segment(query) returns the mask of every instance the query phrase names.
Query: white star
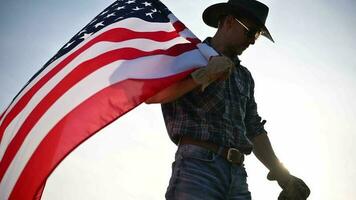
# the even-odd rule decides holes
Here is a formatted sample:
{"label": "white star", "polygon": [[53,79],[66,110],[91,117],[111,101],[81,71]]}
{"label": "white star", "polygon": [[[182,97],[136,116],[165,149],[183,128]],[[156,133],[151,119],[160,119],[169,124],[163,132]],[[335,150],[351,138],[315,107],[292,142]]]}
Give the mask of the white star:
{"label": "white star", "polygon": [[107,10],[105,11],[103,11],[100,15],[100,16],[105,14],[109,11]]}
{"label": "white star", "polygon": [[113,7],[117,5],[118,3],[119,2],[115,2],[112,6]]}
{"label": "white star", "polygon": [[105,17],[108,18],[112,16],[116,16],[115,13],[110,13],[112,14],[109,14]]}
{"label": "white star", "polygon": [[92,20],[89,24],[91,24],[95,22],[96,21],[98,20],[96,18]]}
{"label": "white star", "polygon": [[85,32],[86,32],[85,28],[84,30],[82,30],[77,34],[80,35]]}
{"label": "white star", "polygon": [[125,8],[125,6],[120,6],[122,7],[119,7],[115,10],[120,10]]}
{"label": "white star", "polygon": [[115,20],[123,19],[125,17],[119,17]]}
{"label": "white star", "polygon": [[72,45],[75,41],[74,41],[67,43],[64,47],[64,49],[67,48]]}
{"label": "white star", "polygon": [[146,16],[151,16],[149,17],[153,18],[152,14],[153,16],[153,12],[149,12],[151,13],[146,13],[145,12]]}
{"label": "white star", "polygon": [[135,0],[129,0],[125,3],[128,4],[135,3]]}
{"label": "white star", "polygon": [[86,39],[90,36],[91,36],[91,34],[83,33],[85,34],[81,37],[80,38],[85,40]]}
{"label": "white star", "polygon": [[147,7],[148,6],[153,6],[151,4],[153,3],[143,2],[145,3],[141,3],[143,4]]}
{"label": "white star", "polygon": [[154,13],[157,12],[157,9],[152,9],[150,10]]}
{"label": "white star", "polygon": [[100,22],[96,24],[95,23],[95,28],[98,28],[100,26],[106,26],[102,23],[104,22]]}
{"label": "white star", "polygon": [[141,10],[145,8],[140,8],[137,6],[134,8],[132,9],[136,11]]}

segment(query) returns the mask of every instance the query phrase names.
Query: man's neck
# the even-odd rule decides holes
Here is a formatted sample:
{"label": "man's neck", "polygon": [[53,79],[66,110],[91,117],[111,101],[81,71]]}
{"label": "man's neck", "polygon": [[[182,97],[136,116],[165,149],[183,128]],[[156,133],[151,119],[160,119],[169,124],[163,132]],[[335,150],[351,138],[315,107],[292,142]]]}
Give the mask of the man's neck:
{"label": "man's neck", "polygon": [[226,46],[221,38],[220,39],[218,35],[214,35],[216,36],[212,37],[211,41],[211,45],[220,53],[228,57],[234,59],[232,58],[236,58],[237,55],[236,55],[227,49]]}

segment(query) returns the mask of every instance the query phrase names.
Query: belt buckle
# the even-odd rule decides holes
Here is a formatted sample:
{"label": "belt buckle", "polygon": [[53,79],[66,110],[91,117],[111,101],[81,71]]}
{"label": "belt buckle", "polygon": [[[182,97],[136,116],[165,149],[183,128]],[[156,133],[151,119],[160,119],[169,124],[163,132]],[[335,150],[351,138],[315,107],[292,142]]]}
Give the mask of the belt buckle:
{"label": "belt buckle", "polygon": [[238,149],[234,148],[229,148],[227,154],[227,160],[232,163],[237,163],[238,165],[241,161],[241,153]]}

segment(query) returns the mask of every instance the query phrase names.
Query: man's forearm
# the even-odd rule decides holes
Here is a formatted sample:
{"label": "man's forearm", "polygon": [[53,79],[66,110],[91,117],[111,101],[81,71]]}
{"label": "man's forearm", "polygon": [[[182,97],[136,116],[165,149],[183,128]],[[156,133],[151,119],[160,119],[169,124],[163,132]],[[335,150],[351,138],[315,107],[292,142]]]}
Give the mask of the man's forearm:
{"label": "man's forearm", "polygon": [[230,74],[234,64],[231,59],[224,56],[214,56],[209,59],[207,66],[198,69],[191,73],[191,75],[181,81],[178,82],[160,92],[154,96],[145,101],[145,103],[167,103],[176,100],[190,91],[200,86],[202,90],[214,81],[227,78]]}
{"label": "man's forearm", "polygon": [[257,136],[252,140],[254,147],[253,152],[258,159],[271,171],[276,168],[280,167],[280,163],[276,155],[275,154],[267,134],[263,133],[264,134],[260,134]]}

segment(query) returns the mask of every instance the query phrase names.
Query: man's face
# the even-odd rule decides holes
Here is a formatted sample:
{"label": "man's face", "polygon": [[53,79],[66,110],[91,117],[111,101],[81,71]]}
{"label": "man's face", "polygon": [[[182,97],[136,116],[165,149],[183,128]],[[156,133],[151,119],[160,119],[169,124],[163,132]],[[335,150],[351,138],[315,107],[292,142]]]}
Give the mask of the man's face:
{"label": "man's face", "polygon": [[243,19],[245,18],[239,19],[234,18],[236,17],[231,16],[227,16],[222,27],[224,36],[226,40],[226,48],[230,51],[235,55],[241,55],[249,46],[250,45],[255,43],[255,35],[256,31],[254,30],[258,30],[258,27],[251,22],[251,20]]}

